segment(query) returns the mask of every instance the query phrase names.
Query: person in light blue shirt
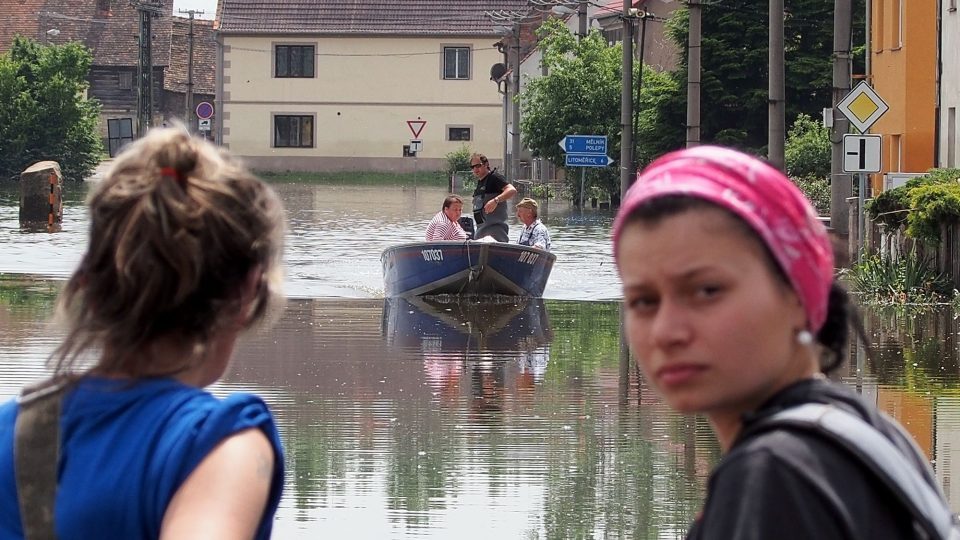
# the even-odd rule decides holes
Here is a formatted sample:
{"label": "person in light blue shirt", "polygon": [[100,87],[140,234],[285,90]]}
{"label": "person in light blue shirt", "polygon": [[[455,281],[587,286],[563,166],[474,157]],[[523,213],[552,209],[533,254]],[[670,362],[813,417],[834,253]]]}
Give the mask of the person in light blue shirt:
{"label": "person in light blue shirt", "polygon": [[[219,399],[203,389],[223,376],[239,335],[269,315],[279,296],[284,214],[276,193],[227,154],[180,128],[157,128],[128,147],[89,195],[90,231],[86,253],[62,291],[58,308],[66,326],[65,338],[49,359],[54,375],[43,392],[30,391],[0,406],[0,540],[25,538],[25,530],[44,529],[60,540],[100,538],[269,538],[283,485],[283,451],[275,420],[265,401],[254,395],[237,393]],[[31,446],[28,452],[49,452],[50,459],[31,463],[22,450],[31,430],[51,443]],[[36,404],[59,403],[59,412],[38,420]],[[49,497],[37,491],[43,475],[51,477]],[[52,503],[52,519],[32,509]]]}
{"label": "person in light blue shirt", "polygon": [[550,234],[546,227],[540,220],[538,216],[539,205],[534,199],[528,198],[523,198],[516,206],[517,218],[524,226],[520,233],[517,244],[536,247],[545,251],[549,252],[551,248]]}

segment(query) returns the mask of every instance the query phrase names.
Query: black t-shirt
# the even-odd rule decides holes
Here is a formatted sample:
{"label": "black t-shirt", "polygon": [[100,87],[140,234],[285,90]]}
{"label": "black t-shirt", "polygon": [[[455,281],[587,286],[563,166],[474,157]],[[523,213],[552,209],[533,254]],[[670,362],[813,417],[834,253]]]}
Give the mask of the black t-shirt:
{"label": "black t-shirt", "polygon": [[800,429],[779,428],[765,431],[756,430],[757,420],[791,406],[812,402],[833,404],[855,413],[887,436],[908,456],[915,456],[912,466],[909,457],[903,461],[905,466],[923,467],[927,466],[882,415],[847,387],[822,380],[809,380],[797,383],[779,392],[754,414],[744,419],[744,428],[730,450],[711,475],[703,511],[688,533],[688,539],[778,539],[901,539],[914,537],[913,520],[909,512],[890,490],[854,455],[823,435]]}

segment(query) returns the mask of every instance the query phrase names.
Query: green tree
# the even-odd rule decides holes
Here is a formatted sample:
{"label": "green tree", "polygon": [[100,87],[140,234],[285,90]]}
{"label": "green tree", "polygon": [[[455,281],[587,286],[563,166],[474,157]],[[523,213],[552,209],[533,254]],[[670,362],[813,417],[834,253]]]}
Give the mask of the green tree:
{"label": "green tree", "polygon": [[14,177],[34,162],[45,160],[53,160],[58,162],[66,179],[79,181],[88,176],[96,166],[102,153],[102,143],[98,131],[99,103],[85,97],[88,88],[87,77],[92,61],[91,52],[79,42],[62,45],[42,46],[31,40],[18,36],[14,40],[9,52],[0,56],[0,178]]}
{"label": "green tree", "polygon": [[[622,56],[621,44],[609,46],[600,33],[595,31],[578,40],[559,19],[548,19],[538,31],[542,61],[547,70],[546,75],[528,80],[519,98],[522,107],[521,130],[524,142],[536,156],[544,157],[556,165],[563,166],[564,154],[558,143],[565,136],[571,134],[595,134],[608,136],[608,155],[619,161],[620,149],[620,123]],[[658,104],[665,94],[665,89],[673,89],[676,85],[670,77],[645,68],[639,100],[639,115],[637,145],[639,161],[643,163],[682,142],[682,130],[679,136],[661,133],[659,129]],[[619,167],[587,169],[585,187],[587,192],[599,190],[607,193],[614,202],[619,198]],[[580,195],[580,170],[572,169],[567,174],[569,191],[576,201]],[[639,83],[640,65],[634,68],[635,87]]]}
{"label": "green tree", "polygon": [[[727,0],[702,4],[701,93],[701,142],[732,146],[757,154],[764,154],[767,143],[768,100],[768,2],[764,0]],[[831,104],[833,0],[792,0],[785,11],[784,28],[786,106],[786,124],[790,126],[801,113],[816,115]],[[661,133],[674,133],[685,124],[681,111],[685,110],[688,59],[687,52],[689,12],[680,8],[665,26],[667,34],[681,52],[680,65],[671,75],[675,83],[674,93],[659,100],[658,129]],[[855,43],[862,43],[862,0],[855,0]]]}

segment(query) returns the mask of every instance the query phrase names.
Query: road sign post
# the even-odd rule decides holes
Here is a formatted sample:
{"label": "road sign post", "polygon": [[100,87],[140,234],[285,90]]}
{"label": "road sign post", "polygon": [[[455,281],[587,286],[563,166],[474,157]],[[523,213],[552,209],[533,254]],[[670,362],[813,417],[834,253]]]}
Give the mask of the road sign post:
{"label": "road sign post", "polygon": [[210,103],[205,101],[200,103],[196,107],[196,114],[199,119],[209,119],[213,117],[214,111],[214,106]]}
{"label": "road sign post", "polygon": [[427,122],[423,120],[418,119],[416,120],[408,120],[407,124],[413,136],[413,139],[419,139],[420,135],[424,128]]}
{"label": "road sign post", "polygon": [[890,107],[883,100],[866,81],[862,81],[836,105],[838,109],[861,133],[866,133],[869,129]]}
{"label": "road sign post", "polygon": [[867,173],[875,173],[881,171],[881,135],[862,135],[846,134],[843,138],[843,171],[849,173],[857,173],[858,179],[858,245],[861,253],[857,256],[862,255],[865,233],[865,204],[867,184]]}
{"label": "road sign post", "polygon": [[[859,177],[858,214],[858,258],[863,255],[865,219],[864,211],[866,184],[866,172],[879,172],[881,168],[880,150],[881,144],[880,136],[854,135],[844,134],[843,139],[843,172],[857,172]],[[888,106],[866,81],[862,81],[837,104],[837,109],[862,133],[866,133],[875,122],[889,110]]]}
{"label": "road sign post", "polygon": [[614,160],[607,155],[607,135],[567,135],[558,143],[565,153],[565,167],[581,167],[580,206],[582,211],[584,207],[584,188],[586,167],[605,167],[610,165]]}
{"label": "road sign post", "polygon": [[881,135],[865,135],[845,134],[843,138],[843,171],[849,173],[876,173],[881,171]]}

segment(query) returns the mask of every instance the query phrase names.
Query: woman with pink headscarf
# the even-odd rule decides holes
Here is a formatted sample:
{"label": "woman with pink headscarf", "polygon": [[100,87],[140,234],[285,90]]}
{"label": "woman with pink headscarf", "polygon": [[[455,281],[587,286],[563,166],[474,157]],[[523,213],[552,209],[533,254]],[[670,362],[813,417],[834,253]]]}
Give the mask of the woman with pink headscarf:
{"label": "woman with pink headscarf", "polygon": [[[623,286],[626,331],[632,352],[648,382],[672,408],[684,413],[703,413],[709,421],[725,455],[711,475],[704,509],[690,530],[687,538],[741,539],[914,538],[919,528],[934,538],[949,533],[954,524],[927,461],[900,427],[846,386],[826,380],[825,374],[839,366],[847,355],[848,320],[854,311],[843,288],[834,279],[834,259],[827,233],[804,195],[780,172],[754,158],[730,149],[704,146],[663,155],[642,172],[625,197],[613,228],[614,255]],[[877,466],[866,456],[880,451],[860,448],[860,438],[885,451],[886,465]],[[926,505],[943,511],[922,513],[913,507]],[[908,480],[905,487],[887,476]]]}

